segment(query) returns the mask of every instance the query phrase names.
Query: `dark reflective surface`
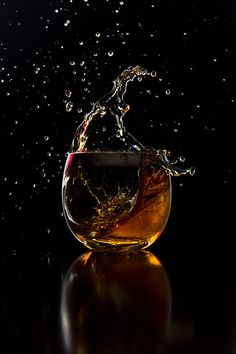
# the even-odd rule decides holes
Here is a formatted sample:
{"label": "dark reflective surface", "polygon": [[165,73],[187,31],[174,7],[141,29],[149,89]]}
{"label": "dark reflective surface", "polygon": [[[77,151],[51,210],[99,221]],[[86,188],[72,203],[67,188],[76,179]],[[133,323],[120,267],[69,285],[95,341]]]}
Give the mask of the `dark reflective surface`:
{"label": "dark reflective surface", "polygon": [[171,312],[171,293],[167,276],[160,262],[153,254],[146,252],[139,253],[117,254],[87,253],[76,260],[70,269],[63,283],[61,310],[61,315],[64,343],[69,353],[137,353],[162,352],[169,335]]}
{"label": "dark reflective surface", "polygon": [[170,354],[175,353],[234,354],[236,347],[236,263],[232,253],[214,253],[186,252],[178,253],[175,248],[165,249],[161,246],[159,251],[124,254],[84,253],[84,249],[71,252],[65,249],[57,252],[33,252],[9,250],[0,255],[0,269],[1,289],[0,294],[1,354],[33,353],[48,354],[72,354],[129,353],[134,354],[145,353]]}

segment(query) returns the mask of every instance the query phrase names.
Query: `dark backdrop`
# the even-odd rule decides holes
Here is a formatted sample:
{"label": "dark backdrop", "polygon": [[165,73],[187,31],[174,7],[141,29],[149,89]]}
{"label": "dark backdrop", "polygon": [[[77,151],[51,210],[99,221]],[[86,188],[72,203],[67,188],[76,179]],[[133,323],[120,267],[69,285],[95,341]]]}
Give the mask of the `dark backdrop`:
{"label": "dark backdrop", "polygon": [[[178,254],[191,260],[194,254],[209,259],[214,255],[234,255],[234,213],[235,205],[234,171],[235,70],[236,6],[233,1],[170,1],[66,0],[58,1],[52,0],[20,1],[13,0],[0,2],[0,117],[1,167],[0,186],[1,248],[8,247],[13,253],[23,248],[52,250],[79,249],[79,244],[73,239],[62,216],[61,197],[61,183],[64,164],[75,130],[94,101],[110,90],[113,79],[128,65],[139,65],[158,72],[156,79],[131,84],[126,99],[132,108],[126,118],[126,127],[143,143],[159,148],[169,148],[174,154],[186,156],[186,166],[195,165],[197,175],[173,178],[173,203],[169,222],[162,236],[154,247],[164,254]],[[67,113],[65,106],[68,99],[65,95],[66,89],[72,92],[73,109]]]}

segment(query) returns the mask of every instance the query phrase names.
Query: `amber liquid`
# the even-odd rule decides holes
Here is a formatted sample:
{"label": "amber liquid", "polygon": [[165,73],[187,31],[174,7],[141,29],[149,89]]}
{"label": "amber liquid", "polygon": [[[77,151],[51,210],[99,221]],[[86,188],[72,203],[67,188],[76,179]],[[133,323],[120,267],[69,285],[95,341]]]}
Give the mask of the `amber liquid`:
{"label": "amber liquid", "polygon": [[146,248],[158,238],[163,230],[167,221],[170,209],[171,199],[171,179],[158,161],[158,157],[154,160],[148,153],[120,152],[84,152],[82,153],[72,153],[68,155],[63,178],[63,189],[62,193],[64,212],[67,222],[74,236],[86,246],[92,249],[101,249],[121,250]]}

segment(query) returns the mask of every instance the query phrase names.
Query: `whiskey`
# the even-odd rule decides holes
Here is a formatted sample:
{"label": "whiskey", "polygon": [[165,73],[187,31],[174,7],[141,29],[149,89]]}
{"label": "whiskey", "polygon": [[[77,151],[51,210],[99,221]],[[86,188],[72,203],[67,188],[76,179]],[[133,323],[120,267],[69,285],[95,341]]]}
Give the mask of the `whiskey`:
{"label": "whiskey", "polygon": [[171,180],[167,172],[162,166],[156,154],[154,159],[152,154],[148,152],[75,152],[68,155],[63,178],[63,186],[62,193],[64,213],[69,227],[75,237],[90,249],[100,249],[123,250],[145,248],[151,244],[160,236],[168,219],[171,202]]}

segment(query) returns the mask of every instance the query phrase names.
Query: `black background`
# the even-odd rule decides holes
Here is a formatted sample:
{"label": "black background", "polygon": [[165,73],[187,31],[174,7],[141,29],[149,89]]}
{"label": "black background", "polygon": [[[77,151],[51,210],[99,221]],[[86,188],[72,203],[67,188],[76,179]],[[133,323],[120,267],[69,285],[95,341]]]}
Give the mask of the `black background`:
{"label": "black background", "polygon": [[[61,183],[64,164],[76,128],[96,100],[111,89],[112,80],[125,68],[131,65],[139,65],[158,72],[157,77],[130,84],[126,100],[132,107],[126,118],[125,125],[142,143],[159,148],[168,148],[177,156],[182,155],[186,157],[186,166],[196,166],[196,175],[173,178],[173,201],[169,221],[160,239],[151,247],[151,251],[160,257],[169,275],[172,286],[179,297],[179,305],[185,303],[185,310],[192,315],[198,313],[202,321],[201,331],[206,334],[208,325],[212,327],[220,304],[229,301],[226,294],[235,293],[235,230],[234,226],[235,196],[234,169],[235,121],[236,6],[233,1],[183,1],[165,0],[129,1],[101,0],[75,1],[15,1],[0,2],[0,135],[1,149],[0,202],[1,224],[0,245],[5,274],[17,267],[26,270],[30,262],[39,278],[49,272],[41,267],[51,265],[50,274],[55,277],[84,249],[71,235],[62,216],[61,197]],[[72,91],[73,110],[66,112],[65,106],[68,99],[64,94],[67,89]],[[227,317],[226,323],[235,323]],[[232,352],[224,347],[224,353]]]}
{"label": "black background", "polygon": [[[196,176],[173,179],[173,207],[163,244],[168,243],[167,249],[178,243],[187,251],[189,246],[203,250],[206,246],[210,249],[220,243],[220,247],[230,244],[229,251],[233,242],[233,231],[228,225],[233,225],[234,195],[233,171],[234,160],[235,54],[235,14],[233,2],[165,1],[126,2],[112,1],[71,1],[1,2],[0,48],[1,52],[1,147],[2,154],[1,173],[1,243],[17,247],[31,243],[49,247],[73,242],[62,217],[60,188],[66,152],[69,150],[73,135],[84,114],[91,109],[91,104],[111,89],[112,81],[128,65],[139,65],[158,72],[157,78],[130,85],[126,100],[132,108],[125,119],[126,127],[143,143],[159,148],[169,148],[175,156],[182,155],[186,157],[186,166],[195,165]],[[71,112],[66,112],[65,105],[71,99],[74,105]],[[68,99],[64,94],[68,88],[72,93],[72,97]]]}

